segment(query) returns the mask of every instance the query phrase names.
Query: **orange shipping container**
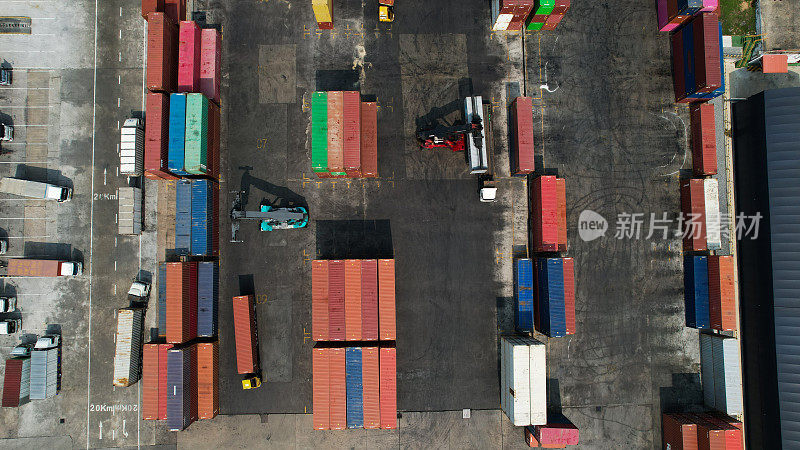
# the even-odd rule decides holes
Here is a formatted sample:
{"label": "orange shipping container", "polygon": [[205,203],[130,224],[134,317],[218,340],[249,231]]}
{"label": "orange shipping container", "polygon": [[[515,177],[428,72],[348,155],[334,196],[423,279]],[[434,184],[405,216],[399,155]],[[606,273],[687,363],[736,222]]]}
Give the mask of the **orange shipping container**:
{"label": "orange shipping container", "polygon": [[259,372],[259,366],[257,328],[255,317],[255,304],[253,295],[240,296],[233,297],[234,329],[237,364],[237,370],[239,374],[249,374]]}
{"label": "orange shipping container", "polygon": [[159,365],[158,344],[154,344],[148,343],[143,346],[142,371],[142,401],[141,405],[142,413],[142,419],[147,420],[159,420]]}
{"label": "orange shipping container", "polygon": [[362,347],[362,376],[363,398],[363,425],[365,429],[375,429],[380,428],[380,393],[379,349],[376,347]]}
{"label": "orange shipping container", "polygon": [[330,388],[329,406],[330,408],[330,429],[335,430],[342,430],[346,428],[346,379],[345,348],[329,348]]}
{"label": "orange shipping container", "polygon": [[396,309],[395,286],[395,259],[380,259],[378,263],[379,295],[379,332],[380,340],[396,340]]}
{"label": "orange shipping container", "polygon": [[360,94],[356,91],[345,91],[343,94],[343,156],[344,168],[348,177],[361,177],[361,172],[360,144],[361,118]]}
{"label": "orange shipping container", "polygon": [[725,437],[725,450],[732,449],[740,450],[744,448],[743,443],[743,439],[741,427],[741,423],[731,423],[730,418],[726,418],[724,419],[716,416],[712,413],[703,413],[705,414],[700,414],[706,421],[713,424],[724,431]]}
{"label": "orange shipping container", "polygon": [[567,250],[567,226],[566,203],[566,196],[565,179],[557,178],[556,183],[558,202],[558,250],[563,252]]}
{"label": "orange shipping container", "polygon": [[329,403],[330,393],[330,370],[329,349],[325,348],[315,348],[312,350],[313,400],[312,406],[313,412],[313,428],[316,430],[325,430],[330,429],[330,407]]}
{"label": "orange shipping container", "polygon": [[361,150],[361,173],[363,177],[378,177],[378,160],[377,137],[377,104],[374,102],[365,102],[361,104],[361,140],[360,144]]}
{"label": "orange shipping container", "polygon": [[344,176],[343,145],[343,106],[344,104],[342,91],[330,91],[328,94],[328,168],[332,176]]}
{"label": "orange shipping container", "polygon": [[172,262],[166,264],[166,340],[170,343],[184,343],[196,337],[197,311],[197,262]]}
{"label": "orange shipping container", "polygon": [[396,372],[396,350],[393,346],[389,348],[380,348],[380,418],[381,428],[386,429],[393,429],[397,428]]}
{"label": "orange shipping container", "polygon": [[717,450],[726,450],[726,433],[724,429],[706,420],[705,418],[698,414],[686,414],[684,415],[697,425],[697,432],[698,448],[702,449]]}
{"label": "orange shipping container", "polygon": [[312,339],[316,341],[325,341],[329,339],[329,325],[328,272],[328,260],[314,260],[312,263]]}
{"label": "orange shipping container", "polygon": [[197,344],[197,376],[198,396],[197,403],[199,419],[213,419],[219,412],[219,389],[218,344],[216,341],[211,343],[201,343]]}
{"label": "orange shipping container", "polygon": [[709,289],[709,301],[710,323],[712,328],[721,331],[734,331],[738,328],[736,322],[737,314],[735,301],[734,280],[734,268],[732,256],[708,256],[708,263]]}
{"label": "orange shipping container", "polygon": [[681,181],[681,186],[680,190],[682,211],[684,219],[682,232],[684,232],[683,247],[685,251],[701,251],[707,249],[706,240],[705,195],[704,179],[685,179]]}
{"label": "orange shipping container", "polygon": [[663,448],[669,448],[673,450],[698,450],[697,433],[697,426],[689,419],[680,414],[668,414],[664,413],[662,417],[662,428]]}
{"label": "orange shipping container", "polygon": [[346,340],[353,341],[358,341],[362,339],[361,284],[361,260],[345,260],[345,324]]}

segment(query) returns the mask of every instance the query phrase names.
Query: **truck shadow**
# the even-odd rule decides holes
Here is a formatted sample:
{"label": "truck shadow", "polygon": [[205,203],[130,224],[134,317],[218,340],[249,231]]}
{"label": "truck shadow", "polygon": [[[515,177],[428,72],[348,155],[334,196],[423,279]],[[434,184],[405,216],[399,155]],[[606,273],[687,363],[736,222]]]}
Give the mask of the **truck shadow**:
{"label": "truck shadow", "polygon": [[63,187],[73,188],[73,183],[71,179],[63,176],[61,170],[30,166],[23,164],[19,164],[16,168],[15,177],[28,180],[41,182]]}
{"label": "truck shadow", "polygon": [[355,70],[316,70],[316,91],[361,91],[359,71]]}
{"label": "truck shadow", "polygon": [[251,188],[253,187],[267,194],[267,197],[262,197],[259,206],[263,203],[276,208],[283,207],[290,207],[301,206],[308,210],[308,205],[305,197],[285,187],[276,185],[265,180],[255,177],[250,174],[251,167],[243,166],[239,168],[245,170],[241,177],[240,188],[242,194],[242,206],[245,210],[251,193]]}

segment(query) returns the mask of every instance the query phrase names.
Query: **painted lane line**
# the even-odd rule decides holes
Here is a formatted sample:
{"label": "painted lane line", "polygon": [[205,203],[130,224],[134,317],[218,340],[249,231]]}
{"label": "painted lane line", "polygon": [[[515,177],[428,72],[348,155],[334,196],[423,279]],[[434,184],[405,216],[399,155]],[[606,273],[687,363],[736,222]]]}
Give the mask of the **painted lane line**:
{"label": "painted lane line", "polygon": [[119,54],[119,57],[118,58],[121,63],[121,52],[117,53]]}
{"label": "painted lane line", "polygon": [[121,100],[119,96],[118,99],[118,103],[117,101],[118,105],[117,105],[119,109],[120,105],[120,102]]}
{"label": "painted lane line", "polygon": [[[88,334],[87,339],[88,343],[87,374],[87,393],[86,416],[87,423],[86,446],[87,450],[91,447],[90,436],[90,415],[91,393],[91,359],[92,305],[92,282],[93,266],[92,262],[93,254],[93,223],[94,201],[95,147],[96,121],[96,104],[97,70],[98,16],[98,0],[95,0],[94,43],[93,82],[93,99],[92,122],[92,156],[91,160],[92,166],[91,186],[90,227],[89,262],[89,288],[88,311]],[[102,422],[100,422],[100,439],[102,439]]]}
{"label": "painted lane line", "polygon": [[114,270],[117,271],[117,262],[115,259],[114,264]]}
{"label": "painted lane line", "polygon": [[118,75],[118,84],[121,84],[121,75]]}
{"label": "painted lane line", "polygon": [[119,33],[119,37],[121,40],[122,34],[122,32],[120,28]]}

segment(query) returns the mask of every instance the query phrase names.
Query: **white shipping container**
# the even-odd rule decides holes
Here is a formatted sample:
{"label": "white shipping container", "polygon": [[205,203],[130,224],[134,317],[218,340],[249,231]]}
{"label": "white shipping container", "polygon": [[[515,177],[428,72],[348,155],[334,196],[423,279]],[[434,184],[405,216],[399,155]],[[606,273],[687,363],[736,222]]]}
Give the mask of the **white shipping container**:
{"label": "white shipping container", "polygon": [[[143,129],[131,126],[124,126],[121,128],[120,143],[120,175],[141,176],[143,171],[144,137]],[[123,154],[122,150],[129,150],[134,152],[134,156],[133,160],[127,159],[123,160],[122,156],[132,156],[129,154]]]}
{"label": "white shipping container", "polygon": [[124,387],[132,385],[139,380],[142,354],[144,309],[140,308],[126,308],[118,310],[117,318],[116,347],[114,361],[114,374],[113,385]]}
{"label": "white shipping container", "polygon": [[501,408],[515,426],[537,425],[546,424],[546,380],[545,345],[529,337],[503,336],[501,340]]}
{"label": "white shipping container", "polygon": [[58,364],[58,347],[46,350],[34,350],[31,355],[30,394],[30,399],[45,399],[55,396],[57,392]]}
{"label": "white shipping container", "polygon": [[29,398],[30,394],[30,386],[31,364],[30,358],[29,357],[24,360],[21,373],[20,382],[20,393],[19,397],[20,401]]}
{"label": "white shipping container", "polygon": [[713,347],[715,408],[731,416],[743,414],[743,397],[740,362],[739,342],[736,338],[719,336],[712,336]]}
{"label": "white shipping container", "polygon": [[706,224],[706,237],[708,250],[719,250],[721,246],[720,211],[719,201],[718,180],[714,179],[705,179],[703,183],[704,189],[705,212]]}
{"label": "white shipping container", "polygon": [[700,333],[700,352],[701,374],[701,382],[703,390],[704,401],[705,405],[711,408],[715,407],[714,372],[713,352],[712,335]]}

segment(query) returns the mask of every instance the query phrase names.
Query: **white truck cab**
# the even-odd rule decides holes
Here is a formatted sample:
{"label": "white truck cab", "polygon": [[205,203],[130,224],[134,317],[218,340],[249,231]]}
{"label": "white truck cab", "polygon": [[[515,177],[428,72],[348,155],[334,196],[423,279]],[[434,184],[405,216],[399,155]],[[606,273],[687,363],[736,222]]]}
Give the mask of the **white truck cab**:
{"label": "white truck cab", "polygon": [[21,319],[5,319],[0,321],[0,335],[6,335],[16,333],[21,329],[22,322]]}
{"label": "white truck cab", "polygon": [[81,262],[63,262],[60,267],[60,271],[59,276],[78,276],[82,275],[82,271],[83,267]]}
{"label": "white truck cab", "polygon": [[134,280],[128,292],[128,295],[131,296],[145,299],[149,297],[151,285],[140,281]]}
{"label": "white truck cab", "polygon": [[34,347],[35,349],[40,350],[53,348],[57,347],[60,343],[60,335],[44,335],[39,337]]}
{"label": "white truck cab", "polygon": [[3,296],[4,297],[0,297],[0,313],[7,313],[15,311],[17,305],[16,298]]}

